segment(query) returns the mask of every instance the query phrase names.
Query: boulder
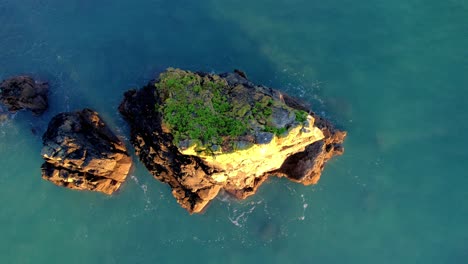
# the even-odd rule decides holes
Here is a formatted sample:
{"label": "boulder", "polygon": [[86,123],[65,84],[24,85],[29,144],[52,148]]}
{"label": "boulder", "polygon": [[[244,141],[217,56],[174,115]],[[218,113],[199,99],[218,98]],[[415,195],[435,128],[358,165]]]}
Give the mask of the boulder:
{"label": "boulder", "polygon": [[45,161],[42,166],[42,178],[51,182],[59,186],[80,190],[89,190],[102,192],[106,194],[111,194],[119,188],[126,178],[132,165],[132,161],[123,143],[107,126],[97,112],[88,109],[75,112],[61,113],[55,116],[50,122],[47,130],[43,136],[43,144],[42,155]]}
{"label": "boulder", "polygon": [[179,204],[191,213],[201,213],[208,203],[222,190],[242,199],[254,194],[260,185],[270,176],[283,176],[300,183],[307,184],[317,183],[326,162],[332,157],[343,153],[342,144],[347,132],[335,129],[331,124],[294,99],[274,89],[254,84],[246,78],[245,72],[237,71],[218,75],[199,72],[192,72],[169,68],[168,70],[160,74],[159,78],[141,89],[127,91],[121,104],[118,109],[131,126],[131,141],[139,158],[156,179],[168,184]]}
{"label": "boulder", "polygon": [[32,78],[28,76],[18,76],[5,80],[0,83],[0,102],[4,104],[10,112],[15,112],[24,109],[29,110],[36,115],[40,115],[48,109],[48,83],[36,81]]}

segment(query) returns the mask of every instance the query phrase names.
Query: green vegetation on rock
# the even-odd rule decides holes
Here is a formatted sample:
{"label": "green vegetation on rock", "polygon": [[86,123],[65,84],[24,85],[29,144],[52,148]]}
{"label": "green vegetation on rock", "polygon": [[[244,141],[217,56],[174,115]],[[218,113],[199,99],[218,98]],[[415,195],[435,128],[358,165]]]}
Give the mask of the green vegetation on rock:
{"label": "green vegetation on rock", "polygon": [[155,85],[157,96],[160,101],[160,105],[156,105],[156,110],[162,114],[163,120],[163,128],[174,136],[174,144],[180,147],[185,148],[195,145],[197,150],[209,154],[220,151],[233,151],[239,144],[240,137],[244,135],[251,138],[258,132],[269,132],[281,137],[287,132],[289,127],[294,121],[294,115],[291,123],[287,121],[283,127],[277,125],[279,116],[272,113],[278,110],[295,115],[295,121],[301,123],[307,120],[307,112],[292,109],[279,100],[264,92],[261,87],[250,88],[239,84],[230,86],[224,78],[214,74],[202,74],[170,68],[159,75],[159,79]]}
{"label": "green vegetation on rock", "polygon": [[280,128],[276,128],[271,126],[265,126],[265,132],[269,132],[274,134],[278,136],[280,136],[284,134],[287,130],[287,128],[285,127]]}
{"label": "green vegetation on rock", "polygon": [[306,121],[307,119],[308,113],[305,111],[301,110],[297,110],[295,111],[296,121],[301,123]]}
{"label": "green vegetation on rock", "polygon": [[223,143],[223,137],[237,137],[243,134],[247,131],[247,125],[246,121],[236,117],[233,111],[233,107],[223,92],[227,85],[225,80],[214,75],[202,77],[194,73],[180,70],[170,69],[159,76],[159,81],[156,85],[157,90],[164,103],[157,109],[163,113],[164,124],[171,130],[176,145],[183,140],[189,140],[201,147],[209,149],[214,145]]}

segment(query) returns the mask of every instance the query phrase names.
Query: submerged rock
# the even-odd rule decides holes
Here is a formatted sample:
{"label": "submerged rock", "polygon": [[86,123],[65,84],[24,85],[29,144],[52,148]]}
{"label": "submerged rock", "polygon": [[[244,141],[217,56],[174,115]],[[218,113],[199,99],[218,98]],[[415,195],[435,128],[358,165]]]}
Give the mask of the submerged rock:
{"label": "submerged rock", "polygon": [[48,83],[36,81],[32,78],[28,76],[18,76],[5,80],[0,83],[0,102],[4,104],[10,112],[15,112],[24,109],[32,111],[34,115],[39,115],[46,111],[48,107]]}
{"label": "submerged rock", "polygon": [[89,109],[85,109],[81,111],[57,114],[50,122],[47,130],[43,136],[43,144],[42,155],[45,161],[42,167],[42,178],[51,182],[57,185],[73,189],[99,191],[107,194],[111,194],[118,189],[124,181],[128,174],[132,164],[131,158],[128,154],[124,144],[112,132],[106,125],[98,114],[98,113]]}
{"label": "submerged rock", "polygon": [[333,128],[329,122],[317,116],[292,98],[277,91],[266,87],[256,85],[246,79],[246,75],[239,71],[219,75],[203,73],[195,73],[174,69],[169,69],[160,75],[158,80],[140,89],[126,92],[119,110],[131,126],[131,141],[140,159],[156,179],[169,184],[175,197],[180,204],[191,213],[201,212],[209,202],[223,189],[238,198],[242,199],[254,194],[259,186],[271,175],[284,176],[301,183],[312,184],[317,182],[325,163],[333,156],[343,153],[342,143],[346,133]]}

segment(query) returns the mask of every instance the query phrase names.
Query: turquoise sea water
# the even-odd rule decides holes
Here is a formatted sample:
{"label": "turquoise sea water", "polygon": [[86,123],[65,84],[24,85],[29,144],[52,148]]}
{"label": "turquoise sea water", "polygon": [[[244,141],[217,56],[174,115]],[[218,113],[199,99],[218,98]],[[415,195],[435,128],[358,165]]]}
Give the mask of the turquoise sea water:
{"label": "turquoise sea water", "polygon": [[[0,125],[0,263],[376,263],[468,263],[468,184],[467,163],[468,65],[468,2],[460,0],[354,1],[256,0],[191,1],[187,0],[98,1],[84,0],[0,0],[0,79],[20,74],[29,74],[51,83],[50,110],[37,119],[26,112],[18,113]],[[282,179],[272,179],[261,187],[257,195],[244,201],[237,201],[227,196],[218,197],[204,214],[190,216],[173,200],[169,187],[153,179],[139,162],[118,194],[111,197],[96,193],[72,191],[55,186],[40,179],[41,137],[51,117],[60,112],[89,107],[98,110],[118,136],[128,137],[128,128],[116,109],[125,90],[143,85],[168,66],[222,73],[237,68],[244,70],[252,81],[268,85],[301,98],[312,105],[315,110],[349,132],[345,147],[345,154],[329,163],[318,185],[305,187]]]}

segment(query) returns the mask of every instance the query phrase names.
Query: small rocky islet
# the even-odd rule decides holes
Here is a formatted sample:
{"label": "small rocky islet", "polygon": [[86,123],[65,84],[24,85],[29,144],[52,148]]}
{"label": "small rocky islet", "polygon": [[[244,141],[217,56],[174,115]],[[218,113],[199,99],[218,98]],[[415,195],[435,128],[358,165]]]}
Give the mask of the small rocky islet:
{"label": "small rocky islet", "polygon": [[131,90],[125,93],[123,101],[118,109],[130,125],[131,131],[130,139],[138,157],[155,178],[168,184],[179,204],[191,213],[201,212],[210,201],[222,190],[242,199],[254,194],[260,185],[271,175],[282,176],[304,184],[312,184],[317,182],[326,162],[332,157],[343,153],[342,143],[347,133],[336,129],[326,120],[319,117],[294,99],[276,90],[249,82],[244,73],[238,71],[218,75],[198,72],[193,72],[170,68],[159,75],[158,79],[139,90]]}
{"label": "small rocky islet", "polygon": [[[139,159],[156,179],[169,185],[178,203],[190,213],[200,213],[219,192],[224,191],[240,199],[253,195],[262,183],[271,176],[286,177],[290,180],[308,185],[317,183],[326,162],[334,156],[344,153],[342,145],[347,132],[336,129],[331,123],[317,115],[294,98],[273,89],[252,83],[243,72],[236,70],[232,73],[212,74],[170,68],[160,74],[158,78],[141,88],[127,91],[118,109],[130,127],[130,140]],[[44,161],[42,168],[42,178],[57,185],[73,189],[98,191],[107,194],[113,194],[125,180],[132,166],[132,160],[124,144],[107,126],[97,112],[86,108],[80,111],[61,113],[52,118],[44,135],[42,154]],[[11,111],[27,109],[38,115],[47,109],[48,83],[38,82],[27,76],[19,76],[0,83],[0,101]]]}

